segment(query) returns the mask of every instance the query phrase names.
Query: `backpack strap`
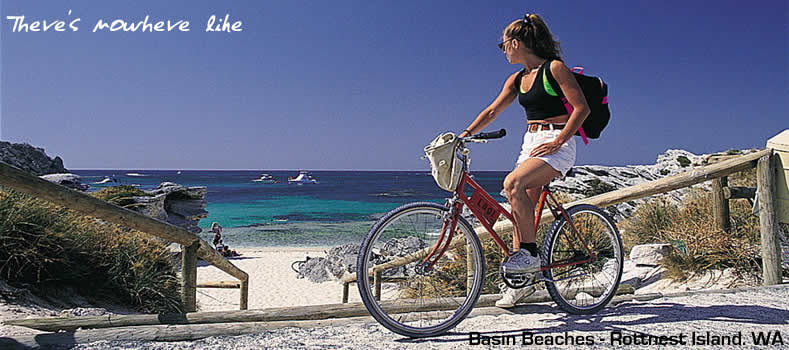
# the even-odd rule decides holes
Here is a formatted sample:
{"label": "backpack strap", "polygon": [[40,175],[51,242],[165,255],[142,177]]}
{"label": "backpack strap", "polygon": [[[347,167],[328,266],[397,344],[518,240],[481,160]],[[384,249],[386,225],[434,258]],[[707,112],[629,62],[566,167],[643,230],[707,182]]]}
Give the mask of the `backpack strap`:
{"label": "backpack strap", "polygon": [[515,84],[514,88],[517,94],[520,94],[521,90],[521,84],[522,78],[525,72],[525,68],[521,70],[520,70],[517,75],[515,79]]}
{"label": "backpack strap", "polygon": [[[552,96],[560,96],[568,115],[571,114],[574,109],[562,92],[560,87],[558,88],[559,94],[553,88],[553,84],[552,84],[555,80],[552,75],[550,71],[550,60],[547,60],[543,67],[543,82],[544,88],[547,93]],[[589,142],[585,132],[582,126],[578,128],[578,132],[582,138],[584,144],[588,144]],[[574,67],[575,69],[579,67]],[[580,69],[583,71],[583,68]],[[547,65],[547,69],[545,68]]]}
{"label": "backpack strap", "polygon": [[550,71],[550,65],[553,60],[547,60],[541,68],[542,72],[542,77],[543,85],[544,89],[548,95],[553,96],[564,96],[560,88],[555,89],[553,88],[555,81],[551,72]]}

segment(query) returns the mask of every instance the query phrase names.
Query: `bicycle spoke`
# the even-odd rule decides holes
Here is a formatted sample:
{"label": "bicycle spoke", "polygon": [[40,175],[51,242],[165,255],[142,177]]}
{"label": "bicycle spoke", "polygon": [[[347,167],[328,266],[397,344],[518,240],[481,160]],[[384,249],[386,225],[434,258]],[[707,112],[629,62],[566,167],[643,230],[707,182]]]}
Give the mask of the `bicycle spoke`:
{"label": "bicycle spoke", "polygon": [[[470,312],[481,290],[484,274],[484,257],[478,240],[474,241],[472,254],[459,253],[458,248],[450,248],[442,252],[451,232],[444,232],[444,243],[438,245],[447,208],[433,203],[420,203],[399,208],[381,218],[368,235],[360,251],[359,259],[361,268],[357,271],[360,291],[363,301],[370,312],[381,324],[398,333],[410,336],[424,336],[441,333],[456,325]],[[412,262],[401,266],[394,266],[381,272],[381,291],[380,300],[376,300],[373,295],[376,288],[369,277],[375,264],[388,263],[395,260]],[[459,219],[453,234],[468,239],[477,239],[473,230],[463,219]],[[466,259],[471,259],[474,270],[474,286],[468,286],[466,279]],[[421,262],[431,253],[430,261],[431,269],[427,271]],[[470,295],[466,295],[467,288],[473,291]]]}
{"label": "bicycle spoke", "polygon": [[[615,293],[621,275],[623,256],[620,239],[614,223],[598,208],[587,205],[580,205],[566,210],[572,222],[572,226],[563,218],[555,224],[548,236],[542,253],[549,266],[566,261],[571,265],[553,268],[544,272],[553,282],[546,282],[550,294],[560,307],[572,313],[590,313],[600,309],[608,303]],[[596,259],[591,257],[587,250],[594,252]],[[592,259],[587,262],[581,263],[581,261]]]}

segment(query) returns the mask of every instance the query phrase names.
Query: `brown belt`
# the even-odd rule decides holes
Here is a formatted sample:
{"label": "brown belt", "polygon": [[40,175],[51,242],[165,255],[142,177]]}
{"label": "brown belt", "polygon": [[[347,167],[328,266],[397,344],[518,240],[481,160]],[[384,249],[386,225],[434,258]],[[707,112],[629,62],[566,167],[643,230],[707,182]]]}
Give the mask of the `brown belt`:
{"label": "brown belt", "polygon": [[544,124],[538,123],[534,123],[528,125],[527,131],[532,133],[545,130],[560,130],[564,128],[565,124],[552,124],[548,123]]}

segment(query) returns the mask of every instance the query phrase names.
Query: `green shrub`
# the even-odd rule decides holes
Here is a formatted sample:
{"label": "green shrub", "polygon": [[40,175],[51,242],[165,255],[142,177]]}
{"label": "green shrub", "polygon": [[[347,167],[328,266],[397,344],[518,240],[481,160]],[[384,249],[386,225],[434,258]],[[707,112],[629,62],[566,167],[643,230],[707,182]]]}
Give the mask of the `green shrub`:
{"label": "green shrub", "polygon": [[104,223],[94,218],[79,215],[72,211],[14,191],[0,190],[0,276],[12,284],[28,284],[41,289],[63,286],[71,286],[85,296],[107,299],[128,304],[143,312],[175,312],[183,310],[179,293],[180,287],[169,251],[159,240],[146,234],[113,224]]}
{"label": "green shrub", "polygon": [[691,161],[685,156],[678,156],[677,159],[681,167],[686,167],[690,165],[691,163]]}
{"label": "green shrub", "polygon": [[90,194],[95,197],[116,205],[123,207],[128,207],[136,203],[131,197],[140,196],[149,196],[151,195],[133,186],[123,185],[118,186],[107,187]]}
{"label": "green shrub", "polygon": [[583,193],[585,196],[589,197],[609,192],[615,190],[614,186],[602,181],[597,178],[593,178],[585,182],[592,187]]}

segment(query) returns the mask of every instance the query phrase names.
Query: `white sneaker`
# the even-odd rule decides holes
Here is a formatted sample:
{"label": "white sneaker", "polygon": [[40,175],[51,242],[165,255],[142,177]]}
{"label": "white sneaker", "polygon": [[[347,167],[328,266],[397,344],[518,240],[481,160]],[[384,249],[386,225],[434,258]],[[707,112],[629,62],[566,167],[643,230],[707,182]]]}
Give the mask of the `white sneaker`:
{"label": "white sneaker", "polygon": [[503,286],[502,298],[500,300],[496,301],[495,306],[502,308],[510,308],[515,306],[521,299],[530,295],[536,291],[534,284],[526,287],[518,289],[514,289]]}
{"label": "white sneaker", "polygon": [[502,268],[505,273],[532,273],[540,271],[541,264],[539,257],[532,256],[526,249],[520,249],[510,256],[506,262],[502,264]]}

